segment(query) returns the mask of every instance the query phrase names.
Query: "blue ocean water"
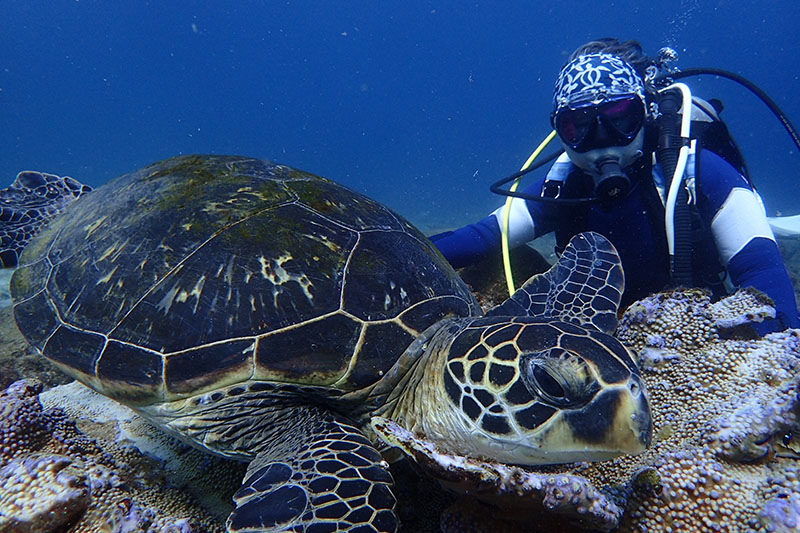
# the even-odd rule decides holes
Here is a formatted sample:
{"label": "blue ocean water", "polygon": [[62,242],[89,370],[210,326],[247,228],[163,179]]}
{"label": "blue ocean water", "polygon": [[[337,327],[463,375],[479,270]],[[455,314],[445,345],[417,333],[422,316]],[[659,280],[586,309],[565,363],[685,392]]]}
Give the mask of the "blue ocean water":
{"label": "blue ocean water", "polygon": [[[794,0],[754,3],[745,0],[640,2],[636,0],[545,2],[368,1],[184,2],[4,0],[0,6],[0,187],[10,183],[19,170],[36,169],[74,177],[95,186],[115,176],[170,156],[189,153],[241,154],[265,158],[329,177],[388,204],[427,231],[460,225],[484,216],[503,201],[487,190],[490,183],[518,169],[548,130],[553,80],[568,53],[588,39],[605,36],[638,39],[650,54],[666,44],[680,51],[679,67],[717,67],[741,73],[766,90],[796,124],[800,124],[800,79],[798,75],[800,4]],[[731,82],[706,78],[690,82],[697,95],[722,98],[726,105],[724,116],[743,151],[770,213],[800,214],[800,155],[776,120],[757,99]]]}

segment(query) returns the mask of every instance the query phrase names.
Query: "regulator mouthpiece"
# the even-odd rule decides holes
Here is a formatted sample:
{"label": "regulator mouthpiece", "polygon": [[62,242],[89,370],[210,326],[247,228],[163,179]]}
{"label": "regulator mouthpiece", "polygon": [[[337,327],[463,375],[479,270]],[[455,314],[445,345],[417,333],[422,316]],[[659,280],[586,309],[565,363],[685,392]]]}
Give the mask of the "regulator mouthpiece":
{"label": "regulator mouthpiece", "polygon": [[626,174],[621,169],[619,162],[616,158],[606,158],[597,162],[597,173],[593,174],[595,182],[596,197],[602,202],[610,202],[621,199],[627,196],[631,186],[630,180]]}

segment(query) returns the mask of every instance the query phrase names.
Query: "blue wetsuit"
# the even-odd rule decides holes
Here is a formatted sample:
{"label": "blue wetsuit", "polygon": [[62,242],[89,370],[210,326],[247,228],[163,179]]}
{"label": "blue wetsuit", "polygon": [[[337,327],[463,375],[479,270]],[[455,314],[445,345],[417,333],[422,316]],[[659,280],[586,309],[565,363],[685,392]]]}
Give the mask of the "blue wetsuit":
{"label": "blue wetsuit", "polygon": [[[735,287],[753,287],[767,294],[775,303],[777,318],[758,326],[761,333],[800,326],[793,289],[759,198],[742,176],[722,158],[707,150],[701,150],[697,157],[696,204],[697,221],[693,249],[693,277],[695,285],[711,289],[717,297],[726,293],[721,281],[725,269]],[[632,190],[626,198],[607,208],[594,204],[580,211],[561,205],[523,200],[514,200],[509,217],[509,237],[512,248],[572,223],[575,233],[585,230],[601,233],[613,243],[621,258],[626,277],[623,305],[664,289],[670,282],[662,210],[653,220],[652,197],[658,193],[649,179],[650,174],[657,185],[661,180],[660,169],[643,165],[631,174]],[[500,221],[505,208],[500,208],[488,217],[454,231],[434,235],[430,238],[452,265],[458,268],[499,252],[501,243]],[[569,197],[589,196],[592,187],[590,179],[563,156],[553,166],[567,166],[563,192]],[[524,190],[528,194],[539,195],[546,177],[542,177]],[[652,191],[649,205],[645,187]],[[575,225],[576,212],[583,222]],[[577,182],[571,194],[568,185]]]}

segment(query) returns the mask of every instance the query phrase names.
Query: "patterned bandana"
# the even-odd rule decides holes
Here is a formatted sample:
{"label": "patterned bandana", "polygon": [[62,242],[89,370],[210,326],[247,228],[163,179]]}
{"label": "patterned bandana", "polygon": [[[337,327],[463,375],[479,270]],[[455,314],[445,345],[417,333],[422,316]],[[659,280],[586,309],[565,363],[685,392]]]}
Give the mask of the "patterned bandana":
{"label": "patterned bandana", "polygon": [[576,108],[588,105],[595,105],[619,97],[637,95],[645,102],[643,82],[630,64],[615,56],[603,53],[594,53],[577,57],[561,69],[554,90],[553,104],[554,114],[566,107]]}

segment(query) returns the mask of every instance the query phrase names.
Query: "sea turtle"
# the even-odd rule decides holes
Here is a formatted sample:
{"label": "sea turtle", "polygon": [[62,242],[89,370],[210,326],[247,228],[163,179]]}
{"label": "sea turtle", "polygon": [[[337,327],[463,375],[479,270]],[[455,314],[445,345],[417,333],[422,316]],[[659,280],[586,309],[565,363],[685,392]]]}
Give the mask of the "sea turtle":
{"label": "sea turtle", "polygon": [[0,267],[7,268],[16,266],[19,255],[26,244],[39,229],[75,199],[92,190],[90,186],[82,184],[73,178],[66,176],[62,177],[42,172],[24,171],[19,173],[10,186],[0,190]]}
{"label": "sea turtle", "polygon": [[368,426],[372,416],[393,420],[452,451],[508,462],[530,464],[602,459],[641,451],[649,444],[651,425],[647,396],[631,354],[612,336],[624,280],[619,258],[609,242],[597,234],[578,235],[551,271],[531,279],[513,297],[483,317],[473,295],[431,243],[410,224],[384,206],[331,181],[267,161],[231,156],[183,156],[160,162],[110,181],[68,208],[28,245],[11,283],[15,319],[27,340],[48,359],[84,384],[131,407],[167,431],[202,449],[250,463],[227,524],[229,531],[332,531],[338,529],[391,531],[398,527],[391,479]]}

